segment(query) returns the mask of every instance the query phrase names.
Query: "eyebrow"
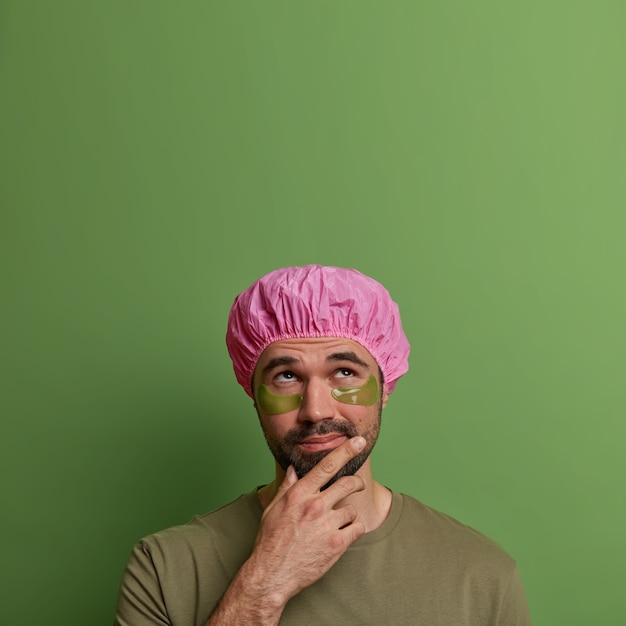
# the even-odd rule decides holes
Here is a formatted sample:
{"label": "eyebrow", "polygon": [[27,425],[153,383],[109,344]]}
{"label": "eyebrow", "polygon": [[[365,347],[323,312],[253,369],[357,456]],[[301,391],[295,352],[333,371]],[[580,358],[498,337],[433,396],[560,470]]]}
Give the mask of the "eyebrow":
{"label": "eyebrow", "polygon": [[[361,359],[353,351],[341,352],[333,353],[327,356],[326,360],[330,362],[347,361],[368,369],[369,365]],[[262,369],[263,375],[278,367],[299,363],[299,359],[289,356],[280,356],[271,359]]]}
{"label": "eyebrow", "polygon": [[278,367],[285,365],[292,365],[300,361],[297,358],[288,356],[280,356],[272,359],[264,366],[262,372],[264,374]]}
{"label": "eyebrow", "polygon": [[369,365],[357,356],[353,351],[347,351],[343,352],[334,353],[328,356],[326,360],[329,361],[347,361],[368,369],[369,369]]}

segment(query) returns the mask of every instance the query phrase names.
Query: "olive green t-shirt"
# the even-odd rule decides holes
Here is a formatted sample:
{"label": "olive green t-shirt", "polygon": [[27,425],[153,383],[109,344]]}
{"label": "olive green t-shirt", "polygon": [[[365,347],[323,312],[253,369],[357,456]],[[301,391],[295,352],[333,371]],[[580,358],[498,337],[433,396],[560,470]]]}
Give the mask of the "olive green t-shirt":
{"label": "olive green t-shirt", "polygon": [[[281,618],[280,625],[315,625],[530,626],[530,619],[525,596],[515,563],[497,544],[476,531],[408,496],[394,492],[390,514],[380,527],[360,538],[322,578],[290,600]],[[120,626],[203,626],[239,568],[250,554],[263,511],[254,491],[211,513],[193,518],[187,525],[174,527],[144,538],[135,546],[124,573],[120,589],[115,625]]]}

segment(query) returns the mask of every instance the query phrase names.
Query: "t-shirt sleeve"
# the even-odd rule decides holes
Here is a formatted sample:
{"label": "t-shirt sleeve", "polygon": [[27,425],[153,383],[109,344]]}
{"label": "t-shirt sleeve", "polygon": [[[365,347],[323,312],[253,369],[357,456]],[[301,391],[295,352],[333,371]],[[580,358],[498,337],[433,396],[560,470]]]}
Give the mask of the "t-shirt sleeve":
{"label": "t-shirt sleeve", "polygon": [[518,569],[515,567],[512,572],[510,578],[509,583],[504,593],[497,622],[498,626],[531,626],[531,619],[526,596]]}
{"label": "t-shirt sleeve", "polygon": [[120,586],[114,626],[171,626],[157,574],[148,546],[144,542],[140,542],[134,547],[123,574]]}

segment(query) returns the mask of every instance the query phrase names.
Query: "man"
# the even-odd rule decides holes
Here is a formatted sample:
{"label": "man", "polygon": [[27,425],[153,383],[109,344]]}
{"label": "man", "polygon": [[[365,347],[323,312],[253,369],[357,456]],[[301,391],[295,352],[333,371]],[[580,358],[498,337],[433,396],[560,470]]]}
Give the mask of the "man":
{"label": "man", "polygon": [[528,626],[530,619],[522,586],[513,560],[499,546],[477,532],[407,496],[393,492],[373,479],[369,457],[379,433],[381,413],[398,379],[407,371],[409,346],[401,326],[398,308],[382,285],[354,270],[313,265],[280,269],[261,278],[236,298],[228,318],[227,345],[238,381],[253,400],[266,441],[277,463],[274,481],[209,514],[195,518],[188,524],[146,537],[134,549],[121,584],[116,623],[121,626],[166,625],[177,626],[319,624],[458,626]]}

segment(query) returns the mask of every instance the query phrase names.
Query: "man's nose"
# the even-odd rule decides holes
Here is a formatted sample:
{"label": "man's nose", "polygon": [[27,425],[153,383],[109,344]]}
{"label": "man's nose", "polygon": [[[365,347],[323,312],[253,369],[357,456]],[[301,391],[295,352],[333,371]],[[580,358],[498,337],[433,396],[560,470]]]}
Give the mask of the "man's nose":
{"label": "man's nose", "polygon": [[298,417],[300,421],[316,422],[335,417],[335,401],[331,393],[331,388],[325,381],[313,379],[308,381],[304,390],[303,397]]}

